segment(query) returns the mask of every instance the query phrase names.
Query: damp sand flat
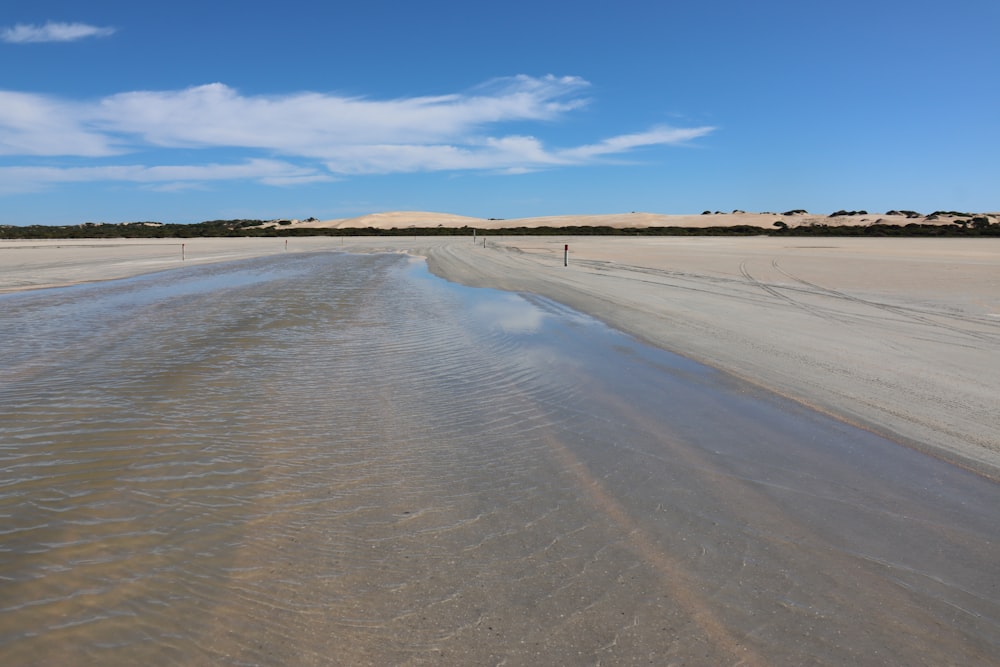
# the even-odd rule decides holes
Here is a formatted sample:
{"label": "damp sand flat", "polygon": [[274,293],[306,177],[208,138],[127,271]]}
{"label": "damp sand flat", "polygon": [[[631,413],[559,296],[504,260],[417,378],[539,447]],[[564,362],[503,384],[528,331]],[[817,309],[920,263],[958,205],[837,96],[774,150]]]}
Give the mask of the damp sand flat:
{"label": "damp sand flat", "polygon": [[404,257],[295,253],[100,284],[2,297],[1,466],[0,657],[5,664],[488,664],[991,664],[1000,645],[998,486],[988,480],[815,413],[720,373],[640,344],[550,300],[444,284]]}
{"label": "damp sand flat", "polygon": [[[426,256],[433,271],[459,283],[540,294],[583,311],[651,343],[718,368],[847,421],[1000,480],[1000,411],[996,411],[996,396],[1000,395],[1000,239],[650,237],[527,237],[433,238],[418,237],[370,238],[333,237],[158,240],[0,241],[0,292],[110,278],[254,256],[272,256],[286,252],[337,250],[403,252]],[[570,244],[569,267],[563,267],[563,247]],[[181,242],[186,243],[186,260],[180,259]]]}

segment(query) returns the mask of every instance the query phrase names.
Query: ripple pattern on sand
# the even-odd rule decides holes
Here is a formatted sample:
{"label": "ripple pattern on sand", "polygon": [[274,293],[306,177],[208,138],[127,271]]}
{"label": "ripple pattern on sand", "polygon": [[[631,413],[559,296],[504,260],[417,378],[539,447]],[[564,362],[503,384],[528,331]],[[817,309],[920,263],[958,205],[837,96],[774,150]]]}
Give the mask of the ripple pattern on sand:
{"label": "ripple pattern on sand", "polygon": [[862,664],[878,650],[898,664],[974,664],[997,654],[999,617],[996,485],[774,399],[687,361],[646,348],[545,299],[448,286],[402,255],[305,254],[202,267],[101,284],[2,297],[0,397],[0,660],[4,664],[240,664]]}

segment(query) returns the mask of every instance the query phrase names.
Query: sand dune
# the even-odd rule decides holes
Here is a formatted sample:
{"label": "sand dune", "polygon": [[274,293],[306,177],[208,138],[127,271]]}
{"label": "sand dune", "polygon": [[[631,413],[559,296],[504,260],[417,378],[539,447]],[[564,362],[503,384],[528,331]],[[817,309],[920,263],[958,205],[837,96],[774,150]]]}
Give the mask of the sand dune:
{"label": "sand dune", "polygon": [[381,229],[406,228],[461,227],[465,226],[474,227],[480,227],[487,223],[485,219],[443,213],[406,211],[375,213],[352,218],[336,219],[320,221],[297,221],[293,223],[292,227],[309,228],[368,228]]}
{"label": "sand dune", "polygon": [[[454,227],[468,227],[482,230],[522,227],[604,227],[619,228],[676,227],[707,228],[712,227],[752,226],[770,230],[779,222],[791,228],[814,225],[843,226],[864,226],[872,224],[901,225],[912,223],[953,225],[957,216],[941,215],[930,221],[923,217],[912,218],[898,212],[830,216],[825,214],[750,212],[738,211],[701,214],[679,215],[639,212],[598,215],[567,215],[506,219],[491,219],[430,212],[397,211],[371,214],[352,218],[325,220],[295,221],[287,228],[330,228],[337,229],[358,228],[391,229]],[[989,214],[996,221],[1000,221],[1000,214]]]}

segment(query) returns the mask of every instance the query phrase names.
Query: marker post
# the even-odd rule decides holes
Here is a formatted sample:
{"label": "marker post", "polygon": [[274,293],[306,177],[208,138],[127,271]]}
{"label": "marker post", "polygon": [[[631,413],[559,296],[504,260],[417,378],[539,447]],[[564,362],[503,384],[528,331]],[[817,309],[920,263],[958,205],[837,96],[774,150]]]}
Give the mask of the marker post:
{"label": "marker post", "polygon": [[568,264],[568,244],[564,244],[564,267],[569,265]]}

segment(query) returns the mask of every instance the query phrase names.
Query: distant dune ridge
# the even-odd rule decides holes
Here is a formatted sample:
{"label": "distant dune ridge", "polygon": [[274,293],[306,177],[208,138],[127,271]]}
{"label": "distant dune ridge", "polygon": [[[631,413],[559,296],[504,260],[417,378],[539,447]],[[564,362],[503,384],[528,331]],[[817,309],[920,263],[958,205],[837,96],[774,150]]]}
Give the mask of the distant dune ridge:
{"label": "distant dune ridge", "polygon": [[355,229],[359,228],[392,229],[445,227],[449,228],[466,227],[481,229],[558,227],[570,227],[574,226],[624,228],[668,227],[690,227],[694,228],[748,226],[772,229],[780,223],[790,228],[815,225],[842,226],[864,226],[873,224],[902,225],[913,223],[950,225],[959,220],[979,216],[988,217],[991,223],[1000,222],[1000,213],[955,215],[951,211],[947,214],[920,214],[910,211],[890,211],[886,213],[870,213],[863,211],[842,211],[832,214],[814,214],[798,210],[780,213],[739,211],[678,215],[639,212],[596,215],[565,215],[509,219],[481,218],[434,212],[402,211],[376,213],[350,218],[325,220],[285,221],[283,226],[293,228]]}

